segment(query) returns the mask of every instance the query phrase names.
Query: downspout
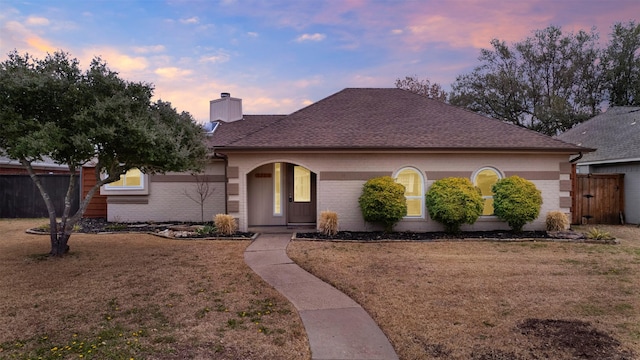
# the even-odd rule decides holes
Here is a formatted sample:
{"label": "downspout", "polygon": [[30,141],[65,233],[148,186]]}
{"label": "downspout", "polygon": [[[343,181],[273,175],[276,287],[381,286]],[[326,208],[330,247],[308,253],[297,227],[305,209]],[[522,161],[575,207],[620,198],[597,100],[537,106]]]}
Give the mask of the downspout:
{"label": "downspout", "polygon": [[228,195],[227,190],[228,178],[227,174],[228,162],[228,156],[223,154],[217,153],[214,150],[213,157],[214,158],[219,159],[223,159],[225,163],[224,165],[224,169],[225,173],[224,172],[225,179],[224,183],[225,203],[224,201],[225,209],[225,214],[228,214],[228,206],[227,208],[228,200]]}
{"label": "downspout", "polygon": [[579,160],[583,157],[583,153],[581,151],[576,158],[570,160],[570,163],[574,163]]}

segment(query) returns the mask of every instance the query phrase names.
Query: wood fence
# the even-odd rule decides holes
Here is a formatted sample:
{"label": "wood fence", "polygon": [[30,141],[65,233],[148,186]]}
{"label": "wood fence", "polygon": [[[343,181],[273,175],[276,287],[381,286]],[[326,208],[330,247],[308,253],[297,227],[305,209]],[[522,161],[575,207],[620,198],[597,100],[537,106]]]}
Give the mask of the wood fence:
{"label": "wood fence", "polygon": [[[31,218],[48,217],[48,213],[43,199],[35,184],[28,175],[0,175],[0,218]],[[51,174],[42,174],[37,176],[39,176],[43,185],[47,190],[54,203],[57,215],[61,215],[64,208],[64,198],[66,194],[69,183],[69,175]],[[76,191],[72,199],[72,215],[79,208],[79,191]]]}
{"label": "wood fence", "polygon": [[619,224],[622,222],[624,207],[624,174],[575,174],[573,185],[572,208],[572,223],[577,224]]}

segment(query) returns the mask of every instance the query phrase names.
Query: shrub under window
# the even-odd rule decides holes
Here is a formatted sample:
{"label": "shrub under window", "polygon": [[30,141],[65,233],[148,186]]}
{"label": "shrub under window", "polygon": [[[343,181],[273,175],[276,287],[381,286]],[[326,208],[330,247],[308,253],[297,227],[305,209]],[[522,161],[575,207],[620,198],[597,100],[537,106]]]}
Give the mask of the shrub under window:
{"label": "shrub under window", "polygon": [[438,179],[430,188],[426,195],[426,203],[429,214],[432,219],[443,224],[447,232],[459,232],[462,224],[473,224],[482,213],[484,205],[483,199],[479,189],[473,185],[469,179],[465,178],[451,178]]}
{"label": "shrub under window", "polygon": [[363,191],[359,199],[359,204],[365,221],[380,224],[384,226],[385,231],[392,231],[394,225],[404,217],[407,213],[407,206],[405,196],[405,190],[404,186],[398,183],[390,176],[385,176],[371,179],[366,182],[363,187]]}
{"label": "shrub under window", "polygon": [[508,223],[512,230],[517,232],[521,231],[525,224],[534,220],[538,217],[542,203],[542,198],[541,193],[532,182],[517,176],[511,176],[500,180],[493,186],[494,198],[494,207],[495,215]]}

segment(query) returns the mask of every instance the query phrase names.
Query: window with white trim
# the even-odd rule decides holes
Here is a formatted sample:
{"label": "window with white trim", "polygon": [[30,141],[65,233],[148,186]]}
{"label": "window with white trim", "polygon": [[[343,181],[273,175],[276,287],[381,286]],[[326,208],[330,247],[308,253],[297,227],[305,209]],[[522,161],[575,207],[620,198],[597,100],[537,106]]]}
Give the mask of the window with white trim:
{"label": "window with white trim", "polygon": [[274,170],[273,183],[274,189],[273,194],[274,192],[274,216],[282,216],[282,163],[274,163]]}
{"label": "window with white trim", "polygon": [[407,204],[407,218],[420,218],[424,217],[424,180],[421,172],[414,168],[407,167],[399,170],[395,176],[396,182],[402,184],[405,188],[405,196]]}
{"label": "window with white trim", "polygon": [[501,174],[497,169],[490,167],[483,167],[475,172],[472,180],[474,185],[478,187],[484,200],[484,207],[482,215],[485,216],[489,216],[494,215],[493,196],[493,192],[492,187],[496,182],[502,178]]}
{"label": "window with white trim", "polygon": [[144,174],[138,169],[130,169],[124,174],[120,176],[119,180],[105,185],[106,188],[110,190],[138,190],[144,188]]}
{"label": "window with white trim", "polygon": [[311,202],[311,174],[310,170],[305,168],[301,166],[294,166],[294,181],[293,202]]}

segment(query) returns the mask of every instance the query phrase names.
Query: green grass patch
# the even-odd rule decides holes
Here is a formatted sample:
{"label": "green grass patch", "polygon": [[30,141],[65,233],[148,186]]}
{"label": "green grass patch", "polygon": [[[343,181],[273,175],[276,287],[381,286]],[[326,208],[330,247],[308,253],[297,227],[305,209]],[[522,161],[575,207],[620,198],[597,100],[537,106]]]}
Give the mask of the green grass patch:
{"label": "green grass patch", "polygon": [[145,330],[129,331],[120,325],[116,325],[102,330],[94,334],[73,334],[67,338],[60,338],[54,339],[54,336],[43,334],[27,339],[19,339],[6,343],[0,344],[2,358],[25,359],[41,359],[46,360],[75,358],[80,359],[134,359],[144,357],[148,349],[140,344],[139,337],[144,336]]}
{"label": "green grass patch", "polygon": [[584,265],[584,262],[580,261],[581,260],[569,259],[564,259],[563,258],[562,263],[573,265]]}
{"label": "green grass patch", "polygon": [[585,316],[600,316],[605,314],[605,309],[600,306],[593,304],[579,304],[578,303],[577,308],[580,313]]}

